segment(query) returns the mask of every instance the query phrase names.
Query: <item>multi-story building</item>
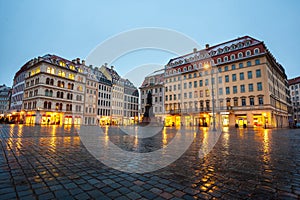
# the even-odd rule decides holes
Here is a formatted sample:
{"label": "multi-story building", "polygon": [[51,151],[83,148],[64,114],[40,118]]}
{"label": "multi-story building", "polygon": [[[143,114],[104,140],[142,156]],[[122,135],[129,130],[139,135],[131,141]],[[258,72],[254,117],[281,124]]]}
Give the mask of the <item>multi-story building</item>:
{"label": "multi-story building", "polygon": [[12,91],[11,88],[6,86],[7,85],[4,85],[0,86],[0,114],[3,118],[5,114],[7,114],[10,108],[10,104],[11,92]]}
{"label": "multi-story building", "polygon": [[132,125],[138,122],[138,112],[139,94],[138,89],[133,85],[134,84],[127,79],[125,80],[124,81],[124,99],[123,121],[123,125]]}
{"label": "multi-story building", "polygon": [[276,60],[267,48],[263,42],[248,36],[244,36],[224,43],[213,46],[206,45],[206,48],[201,50],[194,49],[193,53],[171,59],[165,67],[165,95],[166,125],[192,125],[205,126],[215,123],[224,126],[244,126],[283,127],[288,126],[288,98],[289,100],[287,77],[284,69]]}
{"label": "multi-story building", "polygon": [[300,123],[300,77],[298,77],[288,80],[290,92],[291,101],[292,105],[292,115],[293,113],[292,119],[295,124],[298,123]]}
{"label": "multi-story building", "polygon": [[98,80],[95,74],[94,75],[94,70],[91,65],[90,67],[84,66],[84,72],[86,75],[86,85],[85,90],[86,88],[85,100],[84,119],[84,124],[87,125],[97,125],[99,124],[99,120],[97,117],[97,112],[98,92]]}
{"label": "multi-story building", "polygon": [[102,126],[111,124],[111,119],[110,115],[111,111],[111,101],[112,85],[111,81],[106,78],[102,72],[97,69],[96,68],[94,72],[98,80],[98,96],[97,111],[97,115],[99,120],[99,124]]}
{"label": "multi-story building", "polygon": [[12,91],[10,105],[10,111],[11,113],[10,120],[17,123],[25,121],[24,120],[24,112],[21,112],[23,100],[23,96],[25,85],[25,73],[27,69],[27,66],[36,61],[36,60],[33,59],[29,61],[18,70],[15,75],[13,81]]}
{"label": "multi-story building", "polygon": [[112,97],[111,102],[111,120],[110,118],[111,125],[122,125],[123,121],[123,114],[124,108],[123,110],[124,96],[124,79],[122,79],[118,73],[114,70],[113,66],[110,68],[105,65],[101,66],[100,71],[106,76],[108,80],[112,82],[111,97]]}
{"label": "multi-story building", "polygon": [[81,124],[83,117],[85,84],[86,76],[83,72],[83,67],[81,64],[79,58],[75,63],[55,55],[47,55],[37,58],[26,64],[27,68],[25,74],[25,84],[23,104],[22,109],[25,111],[26,115],[25,123],[30,124],[55,124],[59,125],[66,124]]}
{"label": "multi-story building", "polygon": [[146,77],[145,78],[140,88],[141,92],[141,116],[142,118],[145,111],[145,107],[147,102],[147,96],[149,91],[151,92],[152,96],[153,111],[156,121],[157,122],[162,123],[164,120],[164,69],[160,70],[158,70],[154,72]]}

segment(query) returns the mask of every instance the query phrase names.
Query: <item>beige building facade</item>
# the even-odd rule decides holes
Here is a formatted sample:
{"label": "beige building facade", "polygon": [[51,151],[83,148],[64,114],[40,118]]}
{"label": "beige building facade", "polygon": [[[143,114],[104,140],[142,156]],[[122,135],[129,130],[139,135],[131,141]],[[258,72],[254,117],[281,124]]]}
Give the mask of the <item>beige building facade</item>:
{"label": "beige building facade", "polygon": [[86,78],[83,72],[83,69],[80,63],[75,63],[54,55],[48,55],[34,59],[30,62],[28,64],[25,76],[25,85],[23,102],[22,107],[22,112],[24,113],[25,119],[24,123],[29,124],[54,125],[64,125],[73,124],[78,125],[82,124],[83,117],[85,84]]}
{"label": "beige building facade", "polygon": [[211,126],[215,122],[218,126],[263,127],[284,127],[288,126],[288,88],[287,77],[283,68],[276,60],[269,51],[263,42],[247,36],[210,47],[206,44],[206,48],[198,51],[195,48],[193,53],[176,58],[170,60],[165,69],[165,104],[166,116],[165,123],[167,126],[174,125],[178,126],[182,125],[189,126]]}

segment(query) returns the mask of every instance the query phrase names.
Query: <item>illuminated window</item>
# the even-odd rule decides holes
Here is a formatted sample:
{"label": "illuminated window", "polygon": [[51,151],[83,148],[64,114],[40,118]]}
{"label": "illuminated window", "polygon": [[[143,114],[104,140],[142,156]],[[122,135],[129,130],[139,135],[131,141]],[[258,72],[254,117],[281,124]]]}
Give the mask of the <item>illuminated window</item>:
{"label": "illuminated window", "polygon": [[71,66],[70,64],[69,69],[74,70],[75,70],[75,68],[72,64]]}
{"label": "illuminated window", "polygon": [[59,61],[59,65],[63,67],[67,66],[65,65],[67,64],[62,61]]}
{"label": "illuminated window", "polygon": [[70,73],[69,75],[69,79],[75,80],[73,79],[75,79],[75,75]]}
{"label": "illuminated window", "polygon": [[47,73],[54,74],[55,72],[54,68],[50,67],[47,67]]}
{"label": "illuminated window", "polygon": [[59,69],[58,76],[65,77],[65,72],[60,70]]}

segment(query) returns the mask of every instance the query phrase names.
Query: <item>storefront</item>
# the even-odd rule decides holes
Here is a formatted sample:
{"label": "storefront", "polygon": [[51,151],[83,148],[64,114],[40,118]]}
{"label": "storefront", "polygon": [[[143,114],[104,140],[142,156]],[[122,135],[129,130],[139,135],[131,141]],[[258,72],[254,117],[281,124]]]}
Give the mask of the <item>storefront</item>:
{"label": "storefront", "polygon": [[239,126],[237,127],[241,127],[246,126],[248,125],[247,120],[247,115],[245,114],[241,114],[239,115],[235,115],[235,124]]}

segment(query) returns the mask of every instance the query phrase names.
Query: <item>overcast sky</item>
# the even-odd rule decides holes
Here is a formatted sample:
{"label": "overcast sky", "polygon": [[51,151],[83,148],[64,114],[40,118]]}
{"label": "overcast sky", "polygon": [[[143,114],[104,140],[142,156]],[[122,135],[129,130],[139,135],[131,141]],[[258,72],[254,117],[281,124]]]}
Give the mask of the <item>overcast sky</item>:
{"label": "overcast sky", "polygon": [[[174,30],[194,39],[200,46],[204,47],[206,43],[213,45],[242,36],[248,35],[263,41],[278,61],[284,67],[289,78],[300,76],[300,69],[298,60],[300,53],[298,46],[300,42],[300,13],[300,1],[256,0],[251,1],[235,0],[203,1],[164,1],[160,0],[142,1],[100,1],[96,0],[76,1],[55,0],[49,1],[35,1],[31,0],[21,1],[14,1],[0,0],[0,22],[1,26],[0,49],[0,84],[12,85],[13,76],[21,66],[31,59],[48,53],[55,54],[71,60],[78,57],[85,59],[93,49],[109,38],[122,32],[143,27],[156,27]],[[138,66],[153,63],[164,65],[174,56],[170,53],[159,51],[146,50],[132,53],[122,57],[114,62],[115,67],[122,75]]]}

